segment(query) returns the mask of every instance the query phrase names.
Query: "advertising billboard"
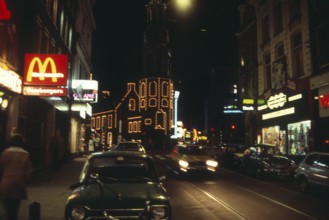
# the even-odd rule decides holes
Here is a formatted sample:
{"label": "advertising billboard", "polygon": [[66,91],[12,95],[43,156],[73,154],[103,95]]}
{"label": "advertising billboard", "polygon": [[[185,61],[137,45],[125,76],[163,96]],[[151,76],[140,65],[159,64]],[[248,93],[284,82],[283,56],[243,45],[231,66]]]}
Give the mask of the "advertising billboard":
{"label": "advertising billboard", "polygon": [[56,54],[25,54],[25,60],[24,71],[23,84],[31,86],[31,85],[42,86],[67,86],[68,55]]}

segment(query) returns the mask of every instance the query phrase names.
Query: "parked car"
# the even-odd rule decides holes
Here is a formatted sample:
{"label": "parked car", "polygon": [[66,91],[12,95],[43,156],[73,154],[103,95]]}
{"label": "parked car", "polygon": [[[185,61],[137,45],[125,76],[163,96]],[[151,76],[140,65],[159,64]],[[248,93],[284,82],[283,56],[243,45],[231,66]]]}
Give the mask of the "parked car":
{"label": "parked car", "polygon": [[243,158],[244,154],[244,153],[247,148],[244,144],[236,143],[224,143],[226,144],[222,144],[222,154],[217,158],[222,168],[223,167],[233,169],[237,169],[240,167],[242,158]]}
{"label": "parked car", "polygon": [[168,156],[169,167],[170,166],[174,173],[179,174],[201,173],[206,174],[212,174],[216,172],[218,168],[218,163],[215,158],[207,154],[204,149],[202,145],[190,144],[179,144],[174,146],[171,152]]}
{"label": "parked car", "polygon": [[311,188],[325,189],[328,190],[329,188],[329,153],[311,152],[305,156],[299,164],[296,170],[296,174],[295,176],[297,180],[299,189],[303,193],[307,193],[311,191]]}
{"label": "parked car", "polygon": [[[69,196],[67,202],[65,209],[65,220],[71,220],[102,219],[137,219],[140,214],[146,211],[152,216],[146,219],[171,219],[171,208],[170,201],[165,188],[162,184],[165,177],[159,177],[156,170],[155,162],[152,156],[143,153],[126,151],[106,151],[92,154],[88,157],[82,169],[78,183],[71,186],[73,190]],[[106,215],[111,217],[105,217]]]}
{"label": "parked car", "polygon": [[132,141],[121,141],[123,142],[119,142],[113,149],[113,150],[126,151],[135,151],[137,152],[146,153],[146,151],[144,147],[140,144],[138,142]]}
{"label": "parked car", "polygon": [[256,177],[261,178],[269,176],[293,178],[297,167],[295,162],[291,159],[281,154],[279,148],[276,146],[265,144],[256,144],[246,149],[243,157],[242,157],[240,169],[243,172],[256,175]]}

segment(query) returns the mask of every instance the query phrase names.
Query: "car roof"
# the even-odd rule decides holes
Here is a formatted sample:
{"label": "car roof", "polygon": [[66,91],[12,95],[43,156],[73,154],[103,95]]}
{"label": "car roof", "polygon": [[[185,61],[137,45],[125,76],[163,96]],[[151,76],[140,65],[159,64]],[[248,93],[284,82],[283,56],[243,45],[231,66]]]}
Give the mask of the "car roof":
{"label": "car roof", "polygon": [[146,158],[153,159],[152,156],[146,153],[139,152],[135,151],[119,151],[109,150],[111,151],[97,152],[93,153],[88,157],[91,158],[102,158],[120,156],[128,156],[133,157]]}

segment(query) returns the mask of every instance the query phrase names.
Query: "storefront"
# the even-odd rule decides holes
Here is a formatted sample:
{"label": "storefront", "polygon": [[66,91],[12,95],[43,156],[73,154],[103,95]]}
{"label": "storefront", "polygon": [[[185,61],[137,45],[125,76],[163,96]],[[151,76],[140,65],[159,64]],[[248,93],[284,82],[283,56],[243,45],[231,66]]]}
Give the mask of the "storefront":
{"label": "storefront", "polygon": [[310,82],[310,86],[313,92],[313,96],[315,117],[316,124],[314,132],[314,145],[316,151],[329,152],[329,72],[311,78]]}
{"label": "storefront", "polygon": [[281,93],[270,96],[266,101],[265,105],[259,106],[258,110],[261,122],[261,127],[258,142],[275,145],[279,147],[281,153],[290,156],[295,156],[304,155],[312,149],[312,142],[313,138],[312,133],[312,122],[310,112],[310,108],[307,101],[307,92],[298,93],[289,92],[285,93]]}
{"label": "storefront", "polygon": [[3,150],[7,142],[11,131],[13,127],[18,127],[18,116],[19,110],[18,108],[19,96],[22,92],[22,77],[13,71],[6,65],[0,61],[0,150]]}

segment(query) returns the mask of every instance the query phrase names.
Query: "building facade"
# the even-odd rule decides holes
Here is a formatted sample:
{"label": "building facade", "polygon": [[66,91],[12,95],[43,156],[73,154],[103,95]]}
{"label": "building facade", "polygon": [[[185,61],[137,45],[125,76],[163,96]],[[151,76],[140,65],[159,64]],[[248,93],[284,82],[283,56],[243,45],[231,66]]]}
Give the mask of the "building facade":
{"label": "building facade", "polygon": [[[320,118],[326,118],[326,108],[321,108],[321,95],[326,95],[325,84],[319,83],[319,77],[325,77],[325,70],[323,66],[328,61],[322,53],[322,65],[319,65],[318,54],[319,41],[327,32],[316,31],[329,20],[319,14],[319,4],[324,4],[321,9],[328,8],[328,4],[321,1],[310,2],[306,0],[288,1],[246,1],[240,8],[241,18],[251,17],[247,23],[240,22],[242,31],[239,35],[240,49],[240,58],[243,63],[240,68],[240,81],[244,90],[241,94],[242,100],[248,98],[252,99],[255,110],[247,114],[253,116],[252,120],[246,118],[247,127],[257,127],[257,137],[253,136],[250,142],[258,142],[276,145],[280,148],[281,152],[292,157],[302,156],[311,151],[324,150],[319,141],[320,135],[324,142],[328,133],[328,127],[320,122]],[[256,31],[257,38],[251,37],[252,41],[246,47],[249,37],[247,30]],[[256,42],[256,50],[250,50]],[[257,55],[256,59],[249,59]],[[248,52],[254,55],[248,56]],[[321,78],[321,82],[326,81]],[[245,80],[249,76],[249,80]]]}
{"label": "building facade", "polygon": [[[92,12],[93,1],[76,1],[48,0],[26,1],[14,0],[16,1],[2,1],[1,10],[5,11],[4,16],[0,19],[1,27],[0,53],[1,79],[10,80],[0,84],[0,90],[5,92],[2,99],[9,97],[8,106],[1,111],[1,144],[3,149],[10,136],[11,129],[15,127],[26,137],[26,148],[30,153],[34,167],[48,166],[52,163],[49,145],[50,138],[54,135],[56,129],[60,129],[65,139],[65,156],[69,157],[71,153],[75,153],[84,133],[79,124],[73,122],[85,120],[74,111],[82,111],[73,107],[79,102],[73,98],[74,92],[71,87],[73,80],[90,79],[91,66],[90,61],[90,55],[91,33],[95,28]],[[52,80],[48,82],[43,76],[51,76]],[[86,113],[86,109],[82,110]]]}
{"label": "building facade", "polygon": [[172,71],[171,68],[171,51],[169,43],[169,35],[166,26],[166,6],[164,0],[152,0],[146,5],[147,21],[147,25],[144,36],[144,44],[143,55],[144,67],[141,79],[137,82],[131,82],[127,84],[127,91],[119,103],[112,109],[102,112],[94,112],[91,121],[91,128],[95,131],[100,134],[103,144],[110,146],[112,144],[124,139],[130,140],[137,139],[147,143],[153,142],[155,146],[163,148],[169,143],[169,139],[172,133],[172,129],[174,121],[174,84],[171,78]]}

